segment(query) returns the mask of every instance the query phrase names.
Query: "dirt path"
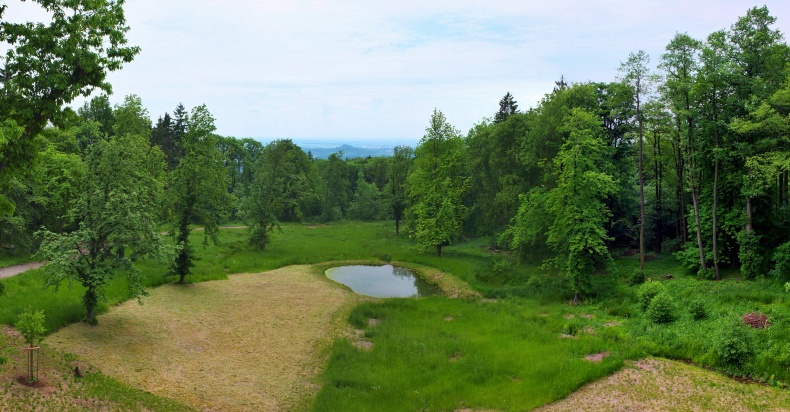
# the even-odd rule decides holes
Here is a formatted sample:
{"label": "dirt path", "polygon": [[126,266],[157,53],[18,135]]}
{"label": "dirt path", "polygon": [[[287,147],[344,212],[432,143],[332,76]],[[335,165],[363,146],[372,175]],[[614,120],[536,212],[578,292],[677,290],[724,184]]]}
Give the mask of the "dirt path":
{"label": "dirt path", "polygon": [[0,269],[0,279],[10,277],[32,269],[36,269],[43,266],[44,262],[33,262],[29,263],[1,268]]}

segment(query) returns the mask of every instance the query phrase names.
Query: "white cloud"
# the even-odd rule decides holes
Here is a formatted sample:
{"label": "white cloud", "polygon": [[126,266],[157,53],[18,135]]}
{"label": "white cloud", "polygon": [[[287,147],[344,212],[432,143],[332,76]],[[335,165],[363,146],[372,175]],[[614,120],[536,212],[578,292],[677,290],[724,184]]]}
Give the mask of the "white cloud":
{"label": "white cloud", "polygon": [[[629,52],[645,49],[656,63],[667,42],[679,30],[700,38],[715,30],[728,27],[753,4],[741,0],[661,1],[608,0],[520,1],[505,0],[373,1],[317,1],[127,0],[126,7],[130,43],[141,46],[142,53],[122,70],[109,76],[116,92],[111,101],[120,102],[125,94],[138,94],[154,118],[182,103],[188,108],[205,102],[216,118],[219,133],[232,136],[353,139],[397,138],[420,139],[434,106],[445,112],[449,121],[463,131],[496,111],[499,98],[510,90],[523,109],[533,105],[553,87],[553,81],[564,75],[570,81],[612,81]],[[777,0],[767,2],[780,30],[790,32],[790,4]]]}

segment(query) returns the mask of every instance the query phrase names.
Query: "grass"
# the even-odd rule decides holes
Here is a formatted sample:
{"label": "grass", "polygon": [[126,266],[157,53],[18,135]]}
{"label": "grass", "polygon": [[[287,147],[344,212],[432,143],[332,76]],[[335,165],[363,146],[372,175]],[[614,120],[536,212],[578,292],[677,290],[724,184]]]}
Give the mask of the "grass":
{"label": "grass", "polygon": [[47,339],[51,346],[76,355],[90,364],[99,365],[105,374],[158,396],[176,399],[198,410],[242,411],[247,410],[274,411],[293,409],[299,401],[315,392],[315,376],[326,360],[320,349],[329,345],[339,332],[335,326],[358,298],[319,275],[309,266],[290,266],[265,273],[234,275],[227,280],[185,285],[169,285],[152,290],[142,306],[132,301],[124,303],[103,316],[98,327],[78,323],[61,330]]}
{"label": "grass", "polygon": [[[386,411],[484,409],[511,410],[527,410],[564,397],[585,383],[618,370],[626,359],[638,356],[618,331],[605,330],[608,319],[589,314],[576,313],[572,321],[579,324],[575,337],[561,337],[575,309],[562,304],[542,305],[530,300],[482,301],[453,300],[439,297],[403,300],[390,299],[380,303],[365,303],[354,309],[348,319],[372,344],[369,351],[348,340],[337,341],[333,348],[333,355],[327,367],[323,389],[316,399],[314,411],[371,410]],[[610,355],[599,364],[585,360],[585,356],[607,351]]]}
{"label": "grass", "polygon": [[786,390],[753,384],[747,385],[721,375],[713,374],[705,370],[679,362],[663,359],[649,358],[635,362],[628,362],[623,370],[589,385],[560,401],[539,409],[542,412],[625,410],[686,411],[692,410],[703,411],[732,411],[787,410],[790,405],[790,396]]}
{"label": "grass", "polygon": [[[340,261],[394,262],[415,269],[458,299],[432,298],[401,300],[368,300],[350,312],[349,321],[358,332],[351,332],[331,343],[333,335],[314,341],[309,377],[294,386],[300,389],[287,396],[273,395],[274,403],[254,395],[250,401],[264,409],[284,405],[300,410],[441,410],[472,409],[523,410],[553,402],[647,354],[688,360],[732,374],[748,376],[782,387],[790,378],[790,311],[780,281],[740,281],[732,270],[722,282],[701,281],[684,274],[682,266],[671,256],[659,256],[647,263],[646,277],[665,284],[676,305],[675,321],[660,326],[646,320],[636,300],[638,286],[627,286],[626,281],[638,264],[636,257],[617,258],[610,274],[596,279],[597,295],[577,307],[568,306],[567,279],[541,271],[537,263],[514,265],[508,255],[487,250],[485,240],[470,240],[445,248],[441,259],[417,247],[407,237],[395,238],[392,222],[344,222],[327,225],[286,225],[283,234],[276,233],[264,253],[249,248],[244,229],[222,230],[219,245],[201,246],[203,233],[195,232],[192,238],[199,256],[188,286],[166,286],[153,289],[142,307],[130,301],[123,277],[107,286],[98,328],[75,324],[48,339],[82,329],[82,335],[69,338],[74,348],[89,348],[84,339],[94,339],[107,348],[94,362],[122,365],[124,360],[112,354],[127,351],[143,366],[140,372],[127,365],[110,374],[167,399],[174,396],[200,408],[211,406],[204,380],[213,379],[223,366],[242,369],[252,363],[235,360],[215,367],[216,358],[228,359],[222,348],[193,352],[162,342],[165,355],[152,355],[164,336],[191,336],[187,344],[202,341],[194,332],[209,327],[211,339],[244,339],[251,331],[266,330],[265,322],[285,319],[278,311],[255,312],[260,322],[229,315],[266,308],[269,302],[257,294],[256,306],[234,298],[249,291],[227,290],[219,294],[211,289],[251,276],[230,274],[270,270],[292,265],[314,265],[311,274],[325,289],[329,283],[317,274]],[[32,271],[6,280],[6,296],[0,297],[0,322],[12,323],[27,306],[45,310],[50,332],[83,319],[80,285],[63,286],[56,292],[44,290],[40,271]],[[727,330],[743,330],[751,350],[739,362],[724,361],[719,351]],[[150,378],[160,364],[205,362],[204,371],[188,370],[191,379]],[[137,262],[148,288],[174,281],[163,276],[168,266],[162,261]],[[126,324],[115,321],[118,312],[141,317],[150,311],[155,320],[137,325],[126,334],[143,340],[136,349],[119,332]],[[749,311],[766,312],[774,326],[762,331],[736,328],[740,315]],[[246,379],[264,385],[261,375],[278,375],[284,366],[268,366],[246,373]],[[343,329],[343,312],[340,308],[315,328]],[[687,309],[693,300],[701,300],[709,316],[694,321]],[[224,316],[228,322],[250,322],[247,326],[222,332],[214,316]],[[226,390],[210,396],[220,402],[252,392]],[[300,301],[289,310],[298,310],[312,291],[287,296],[282,302]],[[302,336],[287,321],[277,331],[283,336]],[[179,300],[172,295],[156,306],[150,303],[174,290],[190,298]],[[610,354],[600,363],[590,363],[584,356],[606,352]],[[159,329],[183,323],[185,328],[165,335]],[[670,378],[679,372],[669,366],[661,369]],[[178,375],[186,370],[170,367],[165,374]],[[113,394],[113,383],[96,385]],[[266,347],[289,346],[281,341]],[[277,281],[288,285],[288,276]]]}
{"label": "grass", "polygon": [[[190,411],[190,408],[178,401],[156,396],[85,367],[83,363],[75,361],[74,357],[55,350],[45,343],[42,347],[39,362],[39,387],[31,388],[14,383],[17,377],[25,375],[26,356],[20,351],[8,351],[10,362],[0,368],[0,410],[21,412],[30,411],[39,411],[78,412],[89,410],[135,411]],[[4,340],[10,346],[15,348],[23,345],[22,338],[6,329],[0,332],[0,340]],[[75,366],[83,367],[84,377],[76,377],[73,371]]]}

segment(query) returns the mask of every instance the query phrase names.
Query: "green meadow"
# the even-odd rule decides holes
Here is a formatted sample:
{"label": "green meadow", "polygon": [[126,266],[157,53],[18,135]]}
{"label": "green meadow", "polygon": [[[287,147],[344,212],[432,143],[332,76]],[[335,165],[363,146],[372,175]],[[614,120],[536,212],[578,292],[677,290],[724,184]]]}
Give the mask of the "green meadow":
{"label": "green meadow", "polygon": [[[650,355],[685,360],[726,373],[783,388],[790,379],[790,313],[788,295],[780,283],[768,280],[742,281],[735,272],[719,283],[688,276],[672,256],[660,256],[648,264],[647,283],[661,283],[672,298],[672,322],[658,323],[649,320],[639,301],[640,284],[629,285],[630,275],[638,263],[635,258],[618,258],[609,273],[597,279],[598,294],[578,305],[570,305],[563,279],[539,269],[539,262],[516,266],[509,255],[490,249],[483,240],[469,240],[446,248],[441,258],[421,249],[406,237],[395,238],[391,222],[365,223],[351,221],[324,225],[285,225],[263,253],[248,246],[246,229],[222,229],[219,245],[204,245],[201,231],[192,232],[199,258],[189,282],[220,280],[237,273],[259,272],[291,265],[337,261],[408,262],[419,268],[431,267],[458,278],[480,293],[480,298],[365,299],[348,314],[348,327],[356,331],[352,337],[338,339],[324,349],[329,359],[319,381],[320,391],[299,403],[301,409],[322,411],[345,410],[528,410],[563,398],[582,386],[619,370],[626,362]],[[34,270],[3,280],[7,291],[0,299],[0,322],[11,325],[26,307],[44,310],[49,333],[85,318],[81,302],[82,288],[76,284],[45,289],[42,271]],[[164,261],[149,260],[136,262],[148,289],[176,280],[164,276],[168,269]],[[124,279],[119,277],[106,287],[100,313],[130,298]],[[133,390],[96,374],[90,384],[104,388],[100,396],[112,399],[116,392],[126,395]],[[753,311],[767,314],[772,326],[766,329],[752,329],[741,324],[740,316]],[[689,310],[691,306],[703,306],[704,317],[694,317]],[[370,343],[364,350],[354,343],[361,339]],[[595,354],[602,355],[599,363],[584,358]]]}

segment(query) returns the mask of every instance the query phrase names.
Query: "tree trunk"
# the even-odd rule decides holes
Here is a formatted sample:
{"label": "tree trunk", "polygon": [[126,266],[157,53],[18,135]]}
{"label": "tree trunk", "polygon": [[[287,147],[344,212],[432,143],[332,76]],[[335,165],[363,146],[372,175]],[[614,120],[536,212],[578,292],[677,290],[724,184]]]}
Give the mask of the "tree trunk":
{"label": "tree trunk", "polygon": [[399,229],[400,223],[399,219],[395,219],[395,225],[396,233],[396,237],[399,237]]}
{"label": "tree trunk", "polygon": [[186,274],[182,273],[178,275],[180,276],[180,278],[178,283],[180,284],[184,284],[185,282],[185,278]]}
{"label": "tree trunk", "polygon": [[[713,256],[715,275],[715,280],[720,280],[721,278],[718,253],[717,226],[717,197],[718,185],[719,161],[717,156],[714,163],[713,201],[712,210],[712,238]],[[716,132],[716,138],[715,145],[718,150],[718,132]]]}
{"label": "tree trunk", "polygon": [[702,271],[707,271],[707,267],[702,239],[701,228],[699,213],[699,197],[698,190],[694,184],[692,184],[692,197],[693,205],[695,216],[695,222],[697,242],[698,247],[700,256],[700,267]]}
{"label": "tree trunk", "polygon": [[442,246],[441,244],[437,244],[436,247],[436,256],[441,258]]}
{"label": "tree trunk", "polygon": [[[640,270],[644,270],[645,258],[645,225],[646,219],[645,212],[644,189],[643,164],[643,144],[642,123],[641,114],[638,114],[639,118],[639,126],[640,130],[639,137],[639,148],[638,171],[639,178],[640,200],[640,239],[639,243],[640,251]],[[639,110],[638,104],[636,109]]]}

